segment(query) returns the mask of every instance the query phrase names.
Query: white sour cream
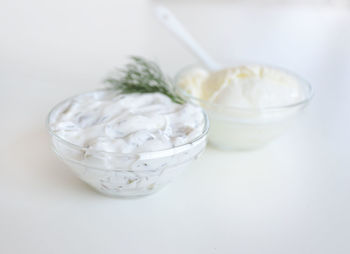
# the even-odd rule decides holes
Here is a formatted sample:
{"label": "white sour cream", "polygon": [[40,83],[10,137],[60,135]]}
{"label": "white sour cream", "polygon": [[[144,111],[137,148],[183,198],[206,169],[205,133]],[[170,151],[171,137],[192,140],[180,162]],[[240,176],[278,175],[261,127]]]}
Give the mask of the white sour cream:
{"label": "white sour cream", "polygon": [[311,87],[305,82],[296,76],[282,70],[261,65],[249,65],[224,69],[214,72],[210,72],[204,69],[196,67],[181,73],[176,81],[179,86],[194,98],[194,101],[199,102],[209,115],[211,128],[209,135],[210,142],[217,147],[227,150],[242,150],[253,149],[264,145],[282,133],[301,109],[306,105],[311,96]]}
{"label": "white sour cream", "polygon": [[158,93],[146,94],[130,94],[122,95],[110,90],[103,90],[79,95],[65,101],[54,108],[49,115],[48,122],[53,149],[56,153],[77,175],[81,179],[97,190],[105,194],[115,196],[134,196],[145,195],[155,192],[171,181],[205,150],[206,142],[206,136],[208,129],[208,121],[206,115],[200,107],[187,103],[182,105],[172,102],[167,96]]}
{"label": "white sour cream", "polygon": [[283,71],[275,69],[270,67],[257,65],[243,66],[225,69],[213,73],[209,73],[202,69],[196,68],[183,75],[177,84],[195,97],[205,100],[209,102],[225,106],[252,109],[257,109],[267,107],[275,107],[287,105],[302,101],[305,97],[305,92],[299,81],[291,75]]}
{"label": "white sour cream", "polygon": [[144,94],[119,94],[109,91],[99,91],[92,93],[84,94],[73,98],[56,109],[53,113],[49,124],[54,133],[63,139],[69,142],[87,149],[109,152],[130,153],[134,153],[156,151],[167,149],[185,144],[194,139],[202,133],[204,122],[202,110],[198,107],[187,103],[182,105],[174,103],[166,96],[160,93]]}

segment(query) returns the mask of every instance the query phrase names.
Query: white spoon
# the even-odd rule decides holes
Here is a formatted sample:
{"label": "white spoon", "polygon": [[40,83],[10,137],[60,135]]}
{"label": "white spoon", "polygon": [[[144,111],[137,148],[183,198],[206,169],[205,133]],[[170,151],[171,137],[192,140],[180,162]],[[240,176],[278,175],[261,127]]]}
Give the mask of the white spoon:
{"label": "white spoon", "polygon": [[170,10],[163,6],[157,5],[155,8],[155,12],[157,17],[162,24],[168,29],[175,34],[177,38],[187,46],[200,60],[208,69],[213,71],[221,68],[219,64],[208,55],[205,51],[195,40],[191,35],[185,28],[178,20],[170,11]]}

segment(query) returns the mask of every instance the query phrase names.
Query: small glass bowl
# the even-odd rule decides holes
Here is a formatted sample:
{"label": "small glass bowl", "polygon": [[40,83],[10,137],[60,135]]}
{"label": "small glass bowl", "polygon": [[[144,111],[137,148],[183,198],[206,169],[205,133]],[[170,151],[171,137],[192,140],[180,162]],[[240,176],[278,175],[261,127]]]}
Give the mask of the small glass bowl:
{"label": "small glass bowl", "polygon": [[47,125],[48,131],[51,137],[51,145],[53,150],[59,158],[63,160],[81,180],[85,182],[101,193],[109,196],[124,197],[134,197],[147,195],[155,192],[163,187],[184,171],[189,164],[200,156],[205,149],[207,141],[207,134],[209,126],[208,118],[206,113],[202,111],[205,123],[201,134],[193,140],[183,145],[164,150],[159,151],[136,153],[118,153],[101,151],[88,149],[71,143],[56,135],[50,127],[50,121],[56,109],[69,100],[70,98],[58,104],[52,109],[47,118]]}
{"label": "small glass bowl", "polygon": [[[208,114],[210,123],[209,140],[210,145],[222,150],[250,150],[262,147],[283,133],[290,125],[299,114],[309,103],[314,94],[311,86],[308,82],[291,72],[281,68],[271,67],[288,74],[297,79],[305,92],[305,99],[293,104],[285,105],[277,107],[268,107],[256,109],[234,107],[230,106],[226,106],[209,102],[192,96],[178,86],[177,87],[181,93],[194,103],[201,106]],[[180,70],[174,79],[175,84],[177,85],[181,77],[194,68],[198,68],[206,69],[201,65],[191,65]],[[264,66],[272,67],[267,65]]]}

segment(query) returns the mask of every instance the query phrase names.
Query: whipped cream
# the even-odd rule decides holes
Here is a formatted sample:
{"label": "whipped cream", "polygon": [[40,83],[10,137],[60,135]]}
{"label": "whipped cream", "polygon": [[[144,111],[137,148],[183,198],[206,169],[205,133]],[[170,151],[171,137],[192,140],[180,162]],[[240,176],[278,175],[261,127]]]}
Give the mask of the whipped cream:
{"label": "whipped cream", "polygon": [[179,80],[178,85],[195,97],[201,99],[217,104],[233,107],[255,109],[253,108],[276,107],[297,103],[305,99],[305,92],[297,79],[285,72],[270,67],[257,65],[243,66],[221,70],[213,73],[209,73],[205,70],[196,68],[184,74]]}

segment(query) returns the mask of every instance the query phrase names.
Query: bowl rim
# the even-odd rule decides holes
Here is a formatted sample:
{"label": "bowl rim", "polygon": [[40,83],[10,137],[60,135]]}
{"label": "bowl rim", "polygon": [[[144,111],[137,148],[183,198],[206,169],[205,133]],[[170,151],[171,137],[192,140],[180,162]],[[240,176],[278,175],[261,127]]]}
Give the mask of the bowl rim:
{"label": "bowl rim", "polygon": [[118,157],[135,156],[144,159],[149,159],[172,155],[179,153],[188,149],[192,146],[200,142],[207,137],[210,125],[207,113],[205,111],[203,108],[196,105],[189,101],[187,102],[193,105],[200,108],[204,119],[204,124],[203,129],[200,135],[182,145],[174,146],[174,147],[157,151],[133,152],[129,153],[113,152],[95,149],[90,149],[73,143],[63,138],[55,133],[52,129],[50,125],[50,119],[52,115],[60,106],[68,101],[73,99],[79,96],[97,92],[108,91],[113,89],[104,88],[106,89],[97,89],[90,91],[80,93],[69,97],[61,101],[54,106],[50,111],[46,117],[46,127],[50,135],[54,137],[61,142],[73,148],[81,151],[101,154],[105,154]]}
{"label": "bowl rim", "polygon": [[[202,64],[200,63],[196,63],[187,65],[179,70],[175,75],[173,79],[173,83],[181,94],[190,99],[195,101],[200,102],[200,105],[207,105],[226,110],[233,110],[247,112],[273,112],[281,110],[288,109],[300,106],[306,106],[312,99],[315,95],[315,91],[309,82],[296,73],[285,68],[268,64],[258,63],[243,63],[238,64],[226,65],[218,70],[211,71]],[[262,66],[270,68],[278,71],[283,72],[291,76],[296,79],[305,88],[306,92],[305,98],[297,102],[279,106],[272,106],[255,108],[243,107],[231,106],[227,106],[220,104],[211,102],[191,95],[178,85],[178,81],[180,80],[181,76],[193,69],[197,68],[201,68],[209,72],[214,72],[224,70],[230,68],[235,68],[242,67],[245,66]]]}

